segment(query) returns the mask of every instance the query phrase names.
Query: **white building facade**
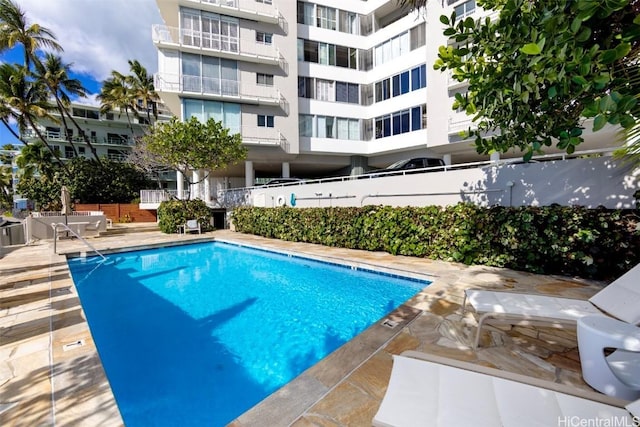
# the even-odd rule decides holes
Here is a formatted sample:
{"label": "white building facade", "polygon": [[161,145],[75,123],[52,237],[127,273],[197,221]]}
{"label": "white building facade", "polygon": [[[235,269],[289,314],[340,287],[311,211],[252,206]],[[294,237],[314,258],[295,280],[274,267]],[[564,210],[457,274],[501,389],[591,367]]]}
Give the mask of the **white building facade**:
{"label": "white building facade", "polygon": [[[462,139],[460,133],[470,126],[470,117],[451,109],[455,92],[465,92],[467,85],[450,79],[448,74],[433,69],[439,46],[448,44],[438,17],[456,10],[458,15],[481,16],[486,13],[476,7],[475,0],[429,1],[426,10],[419,13],[400,8],[395,0],[344,1],[330,0],[303,1],[283,0],[156,0],[165,23],[153,26],[153,39],[158,51],[158,73],[155,77],[156,89],[169,109],[183,120],[195,116],[203,120],[213,117],[240,134],[250,153],[244,163],[213,174],[196,192],[205,199],[218,190],[252,185],[274,177],[295,177],[306,178],[358,174],[371,167],[384,167],[398,160],[413,157],[436,157],[444,159],[447,164],[488,160],[488,156],[477,155],[471,141]],[[601,132],[594,138],[587,136],[584,149],[600,148],[618,145],[611,133]],[[522,153],[510,153],[515,158]]]}

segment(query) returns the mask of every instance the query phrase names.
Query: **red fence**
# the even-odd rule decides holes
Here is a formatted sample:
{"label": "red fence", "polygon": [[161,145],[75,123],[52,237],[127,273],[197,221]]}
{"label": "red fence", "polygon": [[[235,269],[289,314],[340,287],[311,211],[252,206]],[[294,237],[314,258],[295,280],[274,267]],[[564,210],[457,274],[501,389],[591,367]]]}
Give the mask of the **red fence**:
{"label": "red fence", "polygon": [[132,222],[157,222],[157,215],[155,210],[140,210],[138,204],[75,204],[74,210],[79,211],[101,211],[110,219],[115,223]]}

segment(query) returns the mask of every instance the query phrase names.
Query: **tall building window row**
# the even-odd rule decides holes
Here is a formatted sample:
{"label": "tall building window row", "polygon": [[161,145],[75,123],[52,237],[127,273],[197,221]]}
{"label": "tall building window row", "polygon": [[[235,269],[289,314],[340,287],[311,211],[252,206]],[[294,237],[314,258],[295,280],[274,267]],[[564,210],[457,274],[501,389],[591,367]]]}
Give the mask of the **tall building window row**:
{"label": "tall building window row", "polygon": [[416,90],[426,87],[426,64],[422,65],[395,75],[375,83],[375,102],[379,102]]}
{"label": "tall building window row", "polygon": [[465,2],[454,7],[454,10],[458,18],[462,18],[474,13],[476,8],[476,1],[474,0],[470,0]]}
{"label": "tall building window row", "polygon": [[347,68],[358,69],[357,60],[358,49],[350,47],[343,46],[303,39],[298,39],[298,61],[310,62]]}
{"label": "tall building window row", "polygon": [[229,129],[231,134],[241,133],[241,109],[240,104],[214,101],[210,101],[191,99],[186,99],[183,101],[184,115],[184,119],[187,120],[192,117],[196,117],[201,122],[205,123],[208,119],[212,118],[217,121],[222,122],[223,126]]}
{"label": "tall building window row", "polygon": [[355,119],[327,116],[299,115],[299,135],[303,137],[311,137],[350,140],[361,140],[361,120]]}
{"label": "tall building window row", "polygon": [[181,8],[180,12],[181,18],[181,26],[180,30],[181,42],[186,45],[218,50],[233,52],[239,52],[239,23],[238,19],[207,12],[186,8]]}
{"label": "tall building window row", "polygon": [[239,92],[239,82],[237,61],[193,54],[186,53],[182,53],[182,75],[183,91],[190,92],[227,95],[237,96]]}
{"label": "tall building window row", "polygon": [[400,110],[393,113],[381,116],[375,118],[375,138],[378,139],[401,134],[426,128],[426,104],[413,107],[409,109]]}
{"label": "tall building window row", "polygon": [[308,25],[357,35],[361,33],[360,28],[360,18],[357,13],[346,11],[339,9],[322,5],[298,1],[297,6],[297,22],[300,24]]}
{"label": "tall building window row", "polygon": [[298,77],[298,96],[304,98],[335,102],[343,102],[355,104],[359,104],[359,84],[344,82],[319,79],[308,77]]}

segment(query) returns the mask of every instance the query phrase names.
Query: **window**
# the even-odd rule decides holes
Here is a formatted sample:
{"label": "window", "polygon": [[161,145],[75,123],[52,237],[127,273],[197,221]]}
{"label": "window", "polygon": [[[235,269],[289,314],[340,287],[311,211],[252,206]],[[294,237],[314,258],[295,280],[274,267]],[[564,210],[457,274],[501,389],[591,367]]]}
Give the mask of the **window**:
{"label": "window", "polygon": [[390,79],[385,79],[375,84],[375,98],[376,102],[380,102],[389,99],[391,96],[390,87],[391,89],[391,83]]}
{"label": "window", "polygon": [[354,140],[360,140],[360,134],[359,119],[336,118],[337,126],[337,139]]}
{"label": "window", "polygon": [[336,65],[336,46],[332,44],[324,43],[318,43],[319,48],[318,63],[325,65]]}
{"label": "window", "polygon": [[454,8],[454,10],[458,18],[461,18],[471,14],[475,11],[476,4],[475,0],[470,0],[466,2],[459,5]]}
{"label": "window", "polygon": [[411,91],[426,87],[426,65],[423,64],[419,67],[417,67],[411,70]]}
{"label": "window", "polygon": [[257,79],[256,82],[258,85],[269,86],[273,86],[274,82],[274,76],[270,74],[257,73],[256,75]]}
{"label": "window", "polygon": [[334,122],[335,118],[327,116],[317,116],[317,137],[322,138],[335,138]]}
{"label": "window", "polygon": [[298,96],[303,98],[314,99],[314,82],[313,78],[307,77],[298,77]]}
{"label": "window", "polygon": [[359,93],[359,85],[354,83],[340,82],[336,82],[336,101],[357,104],[359,103],[358,95]]}
{"label": "window", "polygon": [[426,39],[426,28],[424,24],[420,24],[410,30],[410,50],[416,49],[425,45]]}
{"label": "window", "polygon": [[256,42],[258,43],[270,45],[272,44],[272,38],[273,34],[269,33],[259,32],[257,30],[256,35]]}
{"label": "window", "polygon": [[69,146],[65,146],[65,158],[69,158],[69,159],[74,157],[74,153],[73,148]]}
{"label": "window", "polygon": [[405,32],[375,47],[375,65],[381,65],[391,61],[398,57],[403,55],[409,51],[409,33]]}
{"label": "window", "polygon": [[201,32],[199,15],[197,11],[188,9],[181,9],[181,40],[185,45],[194,46],[200,46],[200,38]]}
{"label": "window", "polygon": [[344,46],[335,46],[336,58],[335,65],[346,68],[357,69],[357,49]]}
{"label": "window", "polygon": [[273,128],[274,126],[274,116],[266,115],[258,115],[257,117],[257,121],[258,127],[266,127]]}
{"label": "window", "polygon": [[80,146],[79,148],[78,146],[78,150],[79,154],[85,154],[85,148],[84,146]]}
{"label": "window", "polygon": [[313,115],[299,115],[299,136],[308,137],[313,136]]}
{"label": "window", "polygon": [[306,62],[311,62],[318,63],[318,42],[308,40],[304,40],[304,49],[303,60]]}
{"label": "window", "polygon": [[309,25],[313,25],[314,19],[314,5],[311,3],[297,2],[297,22],[301,24]]}
{"label": "window", "polygon": [[272,4],[272,0],[254,0],[258,3],[267,4]]}
{"label": "window", "polygon": [[336,101],[335,96],[334,81],[324,80],[320,79],[316,79],[316,99],[323,101]]}
{"label": "window", "polygon": [[375,137],[376,139],[405,133],[426,128],[426,104],[395,112],[390,115],[380,116],[375,119]]}
{"label": "window", "polygon": [[332,30],[336,30],[336,10],[333,8],[318,5],[316,10],[317,16],[317,25],[318,27]]}
{"label": "window", "polygon": [[358,16],[356,13],[339,10],[339,26],[338,30],[342,32],[358,35],[359,33],[359,27]]}
{"label": "window", "polygon": [[228,128],[231,134],[240,133],[241,119],[240,104],[229,103],[214,101],[207,101],[192,99],[185,99],[183,103],[184,115],[186,121],[191,117],[195,117],[200,121],[204,123],[210,118],[212,118],[223,123],[224,127]]}

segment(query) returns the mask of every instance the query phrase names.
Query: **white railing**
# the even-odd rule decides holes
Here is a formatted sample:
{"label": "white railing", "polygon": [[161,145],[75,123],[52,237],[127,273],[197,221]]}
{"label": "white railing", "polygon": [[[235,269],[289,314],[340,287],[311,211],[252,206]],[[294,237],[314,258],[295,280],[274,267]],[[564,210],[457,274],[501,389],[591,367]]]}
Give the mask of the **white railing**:
{"label": "white railing", "polygon": [[158,73],[154,75],[154,83],[156,90],[168,92],[187,92],[205,95],[224,97],[230,97],[253,100],[257,102],[266,102],[280,105],[283,109],[288,107],[288,103],[274,87],[245,83],[235,80],[224,79],[166,73]]}
{"label": "white railing", "polygon": [[[273,4],[273,0],[191,0],[189,1],[198,4],[216,6],[223,8],[229,15],[234,16],[238,15],[248,18],[254,17],[257,21],[262,17],[269,18],[269,20],[274,20],[281,16],[278,10]],[[240,12],[240,14],[233,12],[234,10]]]}
{"label": "white railing", "polygon": [[[99,211],[74,211],[67,214],[67,216],[103,216],[105,212]],[[40,212],[32,212],[31,215],[34,218],[48,217],[61,216],[65,216],[59,211],[44,211]]]}
{"label": "white railing", "polygon": [[177,191],[179,190],[140,190],[140,203],[149,204],[157,204],[166,201],[178,199],[179,200],[188,200],[190,196],[190,192],[187,190]]}
{"label": "white railing", "polygon": [[154,42],[159,43],[173,44],[178,46],[239,55],[244,60],[254,60],[258,62],[266,62],[277,63],[282,67],[286,67],[286,62],[275,45],[255,42],[254,39],[249,40],[242,40],[237,37],[224,36],[219,34],[213,34],[205,32],[184,29],[158,24],[152,25],[152,38]]}

